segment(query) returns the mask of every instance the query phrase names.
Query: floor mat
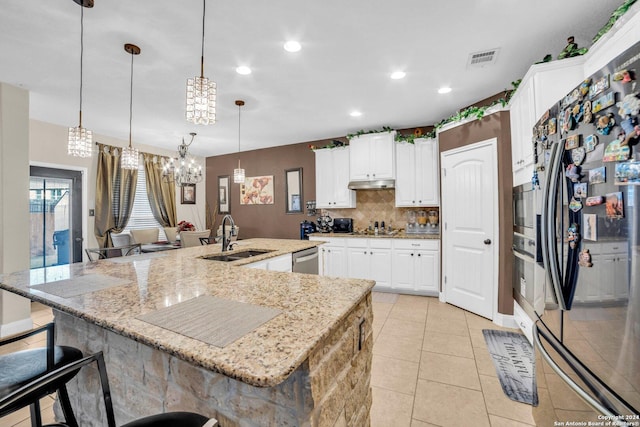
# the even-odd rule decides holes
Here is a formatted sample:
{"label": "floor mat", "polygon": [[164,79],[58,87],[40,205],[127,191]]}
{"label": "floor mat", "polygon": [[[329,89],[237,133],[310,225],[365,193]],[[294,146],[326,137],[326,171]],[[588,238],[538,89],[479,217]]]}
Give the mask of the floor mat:
{"label": "floor mat", "polygon": [[535,359],[532,346],[524,335],[512,332],[484,329],[483,334],[491,357],[497,372],[504,393],[512,400],[536,406],[538,405],[538,399],[535,370]]}

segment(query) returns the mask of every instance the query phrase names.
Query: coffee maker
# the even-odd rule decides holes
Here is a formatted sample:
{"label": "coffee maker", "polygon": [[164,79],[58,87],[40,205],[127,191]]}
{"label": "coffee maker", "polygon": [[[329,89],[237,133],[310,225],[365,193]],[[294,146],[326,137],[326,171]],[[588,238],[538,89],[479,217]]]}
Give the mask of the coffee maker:
{"label": "coffee maker", "polygon": [[316,226],[314,223],[307,220],[304,220],[304,221],[300,223],[300,239],[303,240],[309,240],[309,234],[315,233],[316,231]]}

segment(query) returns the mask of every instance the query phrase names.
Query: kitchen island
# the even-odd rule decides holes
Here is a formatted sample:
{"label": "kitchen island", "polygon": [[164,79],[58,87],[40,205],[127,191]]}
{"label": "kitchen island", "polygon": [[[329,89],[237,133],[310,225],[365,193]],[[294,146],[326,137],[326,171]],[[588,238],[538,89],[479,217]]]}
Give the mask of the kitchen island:
{"label": "kitchen island", "polygon": [[[247,264],[316,246],[317,242],[270,239],[251,239],[237,242],[242,245],[227,254],[254,249],[272,252],[228,263],[201,258],[221,252],[219,244],[63,266],[50,267],[0,276],[0,287],[54,308],[58,344],[74,345],[87,353],[104,351],[119,425],[139,416],[173,410],[190,410],[217,418],[222,426],[301,426],[368,425],[371,402],[370,376],[373,340],[372,329],[371,281],[265,271],[241,267]],[[141,319],[204,298],[243,308],[249,318],[261,310],[272,310],[265,322],[224,345],[213,345],[174,330],[188,319],[167,314],[164,327]],[[75,379],[78,387],[72,386],[72,402],[83,425],[99,425],[102,410],[90,372]],[[213,324],[226,321],[226,317],[209,310]]]}

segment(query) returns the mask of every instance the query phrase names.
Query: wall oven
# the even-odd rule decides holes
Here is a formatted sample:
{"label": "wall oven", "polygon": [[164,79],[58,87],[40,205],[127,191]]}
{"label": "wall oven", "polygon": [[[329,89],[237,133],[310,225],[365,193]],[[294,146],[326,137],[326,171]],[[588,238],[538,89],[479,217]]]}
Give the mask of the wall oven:
{"label": "wall oven", "polygon": [[522,235],[529,236],[535,239],[535,218],[534,191],[531,183],[527,183],[513,188],[513,221],[514,233],[518,233]]}

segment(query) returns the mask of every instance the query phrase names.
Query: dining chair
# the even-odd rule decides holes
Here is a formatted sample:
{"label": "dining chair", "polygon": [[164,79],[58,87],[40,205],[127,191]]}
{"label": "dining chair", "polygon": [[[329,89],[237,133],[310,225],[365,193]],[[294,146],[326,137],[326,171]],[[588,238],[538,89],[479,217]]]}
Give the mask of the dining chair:
{"label": "dining chair", "polygon": [[167,240],[167,241],[172,242],[172,243],[177,241],[178,229],[177,227],[163,227]]}
{"label": "dining chair", "polygon": [[[70,374],[74,374],[83,367],[96,362],[102,394],[107,423],[107,427],[116,427],[113,403],[104,357],[102,351],[74,361],[71,361],[42,376],[1,398],[0,403],[0,411],[3,411],[5,407],[9,407],[31,395],[36,391],[50,386],[65,378]],[[170,412],[141,418],[120,426],[123,427],[166,427],[170,426],[191,427],[211,427],[218,426],[217,419],[190,412]],[[57,426],[64,426],[67,424],[53,424]]]}
{"label": "dining chair", "polygon": [[210,230],[205,230],[203,231],[182,231],[180,234],[181,245],[183,248],[186,247],[201,246],[200,238],[209,237],[210,235]]}
{"label": "dining chair", "polygon": [[134,243],[138,243],[142,244],[153,243],[158,241],[159,233],[159,228],[147,228],[143,229],[130,230],[131,235]]}
{"label": "dining chair", "polygon": [[68,346],[58,346],[54,344],[54,323],[49,323],[43,326],[21,333],[0,340],[0,346],[8,345],[41,333],[46,333],[46,346],[37,348],[17,351],[0,355],[0,418],[29,405],[30,409],[32,427],[38,427],[42,425],[39,400],[44,397],[57,391],[58,398],[64,415],[66,425],[77,427],[78,425],[72,409],[66,387],[66,383],[74,377],[78,369],[65,371],[64,375],[60,375],[37,386],[28,387],[28,391],[12,399],[16,391],[24,388],[38,379],[70,363],[81,360],[83,356],[79,349]]}
{"label": "dining chair", "polygon": [[89,260],[89,261],[93,262],[98,260],[103,259],[141,254],[142,252],[140,243],[135,243],[124,246],[108,248],[89,248],[85,249],[85,252]]}
{"label": "dining chair", "polygon": [[127,232],[123,232],[121,233],[111,233],[111,239],[114,247],[121,247],[129,245],[133,243],[131,235]]}

